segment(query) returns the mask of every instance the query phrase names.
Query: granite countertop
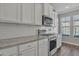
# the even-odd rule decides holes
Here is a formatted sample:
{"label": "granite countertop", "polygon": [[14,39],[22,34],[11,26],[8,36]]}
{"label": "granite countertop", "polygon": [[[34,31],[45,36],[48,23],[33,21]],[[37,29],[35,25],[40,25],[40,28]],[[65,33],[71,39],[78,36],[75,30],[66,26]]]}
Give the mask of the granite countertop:
{"label": "granite countertop", "polygon": [[39,37],[36,35],[32,36],[27,36],[14,38],[6,39],[1,39],[0,42],[0,49],[3,48],[13,46],[22,44],[27,43],[28,43],[39,40],[46,38],[44,37]]}

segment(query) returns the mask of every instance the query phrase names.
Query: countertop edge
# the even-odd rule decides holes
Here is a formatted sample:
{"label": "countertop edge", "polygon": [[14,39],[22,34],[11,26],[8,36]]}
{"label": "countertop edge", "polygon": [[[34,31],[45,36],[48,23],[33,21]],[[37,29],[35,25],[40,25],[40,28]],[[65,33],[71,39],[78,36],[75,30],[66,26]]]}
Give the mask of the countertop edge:
{"label": "countertop edge", "polygon": [[[4,46],[6,45],[2,46],[0,46],[0,51],[2,49],[9,48],[14,46],[18,46],[22,44],[26,44],[37,41],[44,39],[45,39],[45,37],[41,38],[39,38],[37,37],[36,39],[27,41],[14,44],[10,44],[6,43],[8,45]],[[33,37],[31,36],[25,36],[28,37]],[[3,41],[5,40],[4,38]],[[35,35],[35,37],[36,37],[36,36]],[[16,39],[17,41],[17,38]],[[9,39],[8,38],[8,40],[9,40]],[[13,39],[12,38],[12,40],[13,40]]]}

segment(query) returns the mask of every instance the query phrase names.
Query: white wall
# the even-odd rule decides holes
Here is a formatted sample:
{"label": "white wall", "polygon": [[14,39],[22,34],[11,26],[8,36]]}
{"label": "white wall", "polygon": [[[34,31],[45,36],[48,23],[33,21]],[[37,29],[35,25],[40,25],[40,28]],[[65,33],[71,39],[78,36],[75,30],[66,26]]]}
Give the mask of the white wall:
{"label": "white wall", "polygon": [[4,39],[17,37],[26,36],[36,35],[37,33],[37,29],[40,27],[28,25],[13,24],[8,24],[0,23],[0,39]]}

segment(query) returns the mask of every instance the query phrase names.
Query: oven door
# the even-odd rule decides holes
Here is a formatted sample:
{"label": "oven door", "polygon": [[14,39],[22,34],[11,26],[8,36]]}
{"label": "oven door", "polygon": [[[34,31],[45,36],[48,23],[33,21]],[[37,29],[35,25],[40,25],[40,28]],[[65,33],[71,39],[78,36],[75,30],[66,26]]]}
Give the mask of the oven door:
{"label": "oven door", "polygon": [[50,51],[52,51],[55,47],[56,49],[56,38],[55,40],[51,40],[50,43]]}

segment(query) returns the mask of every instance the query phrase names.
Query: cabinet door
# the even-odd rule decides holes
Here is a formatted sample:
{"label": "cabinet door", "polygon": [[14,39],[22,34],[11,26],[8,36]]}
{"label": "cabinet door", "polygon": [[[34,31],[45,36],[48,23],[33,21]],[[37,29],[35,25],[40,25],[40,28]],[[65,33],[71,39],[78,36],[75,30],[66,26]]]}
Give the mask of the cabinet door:
{"label": "cabinet door", "polygon": [[19,50],[21,55],[28,56],[33,56],[37,55],[37,41],[33,42],[32,42],[25,44],[19,45]]}
{"label": "cabinet door", "polygon": [[57,40],[57,48],[61,47],[62,43],[62,36],[63,35],[59,34]]}
{"label": "cabinet door", "polygon": [[19,14],[20,16],[19,12],[20,14],[20,4],[14,3],[0,3],[0,22],[7,22],[16,23],[20,21]]}
{"label": "cabinet door", "polygon": [[5,56],[11,56],[16,55],[14,56],[18,55],[18,49],[16,45],[15,47],[13,47],[2,49],[0,51],[0,55]]}
{"label": "cabinet door", "polygon": [[35,24],[38,25],[42,25],[42,14],[43,16],[42,9],[42,5],[43,7],[42,3],[36,3],[35,6]]}
{"label": "cabinet door", "polygon": [[30,49],[34,47],[37,47],[37,41],[33,42],[27,43],[20,45],[19,46],[19,51],[22,51]]}
{"label": "cabinet door", "polygon": [[27,50],[24,51],[20,54],[23,56],[36,56],[36,48],[34,46],[34,48]]}
{"label": "cabinet door", "polygon": [[54,18],[54,13],[53,8],[54,10],[53,6],[49,5],[49,15],[53,20]]}
{"label": "cabinet door", "polygon": [[44,15],[49,16],[49,4],[47,3],[45,3],[43,9],[44,7],[44,12],[43,10],[44,14]]}
{"label": "cabinet door", "polygon": [[58,26],[58,15],[55,11],[54,13],[55,17],[54,18],[55,26],[59,27]]}
{"label": "cabinet door", "polygon": [[54,20],[54,24],[55,28],[54,29],[54,33],[57,33],[58,35],[58,25],[59,21],[58,23],[58,17],[56,12],[54,12],[55,16]]}
{"label": "cabinet door", "polygon": [[39,56],[48,56],[48,53],[47,46],[43,44],[40,46],[39,47]]}
{"label": "cabinet door", "polygon": [[23,3],[22,6],[22,23],[29,24],[34,24],[34,3]]}
{"label": "cabinet door", "polygon": [[39,56],[48,56],[48,39],[42,39],[44,40],[40,40],[39,43],[39,50],[38,48],[39,52]]}

